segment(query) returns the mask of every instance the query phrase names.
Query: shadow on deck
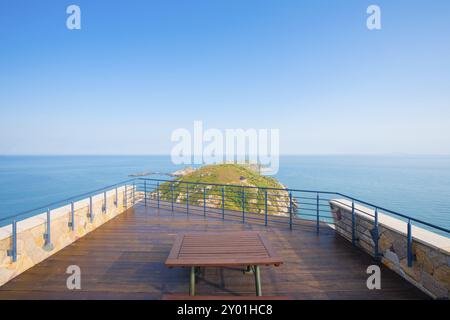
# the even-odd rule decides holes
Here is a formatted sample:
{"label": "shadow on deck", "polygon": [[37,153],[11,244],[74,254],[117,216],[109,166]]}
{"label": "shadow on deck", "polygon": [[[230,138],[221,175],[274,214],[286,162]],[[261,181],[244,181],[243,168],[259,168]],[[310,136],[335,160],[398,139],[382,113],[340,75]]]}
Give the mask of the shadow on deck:
{"label": "shadow on deck", "polygon": [[[289,296],[295,299],[427,299],[426,295],[388,269],[381,267],[381,290],[368,290],[366,286],[366,267],[377,263],[368,255],[352,247],[350,243],[334,233],[333,229],[323,225],[318,236],[315,230],[315,224],[305,222],[291,230],[285,225],[273,223],[266,227],[263,222],[243,223],[237,218],[223,221],[219,213],[204,216],[201,212],[186,214],[185,210],[173,211],[138,205],[108,222],[99,228],[0,287],[0,299],[159,299],[165,294],[187,294],[189,285],[189,269],[176,268],[170,269],[164,265],[177,233],[193,231],[225,231],[256,230],[264,233],[285,262],[279,267],[261,267],[262,295]],[[254,295],[254,276],[243,274],[240,268],[207,268],[204,274],[197,279],[197,295]],[[66,270],[69,265],[78,265],[81,269],[81,290],[68,290],[66,286],[67,277]]]}

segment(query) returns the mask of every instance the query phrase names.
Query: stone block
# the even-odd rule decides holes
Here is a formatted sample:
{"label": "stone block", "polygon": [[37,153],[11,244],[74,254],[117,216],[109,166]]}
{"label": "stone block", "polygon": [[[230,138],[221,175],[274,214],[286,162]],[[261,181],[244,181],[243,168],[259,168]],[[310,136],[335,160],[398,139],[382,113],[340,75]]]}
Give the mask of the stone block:
{"label": "stone block", "polygon": [[416,256],[416,263],[422,267],[423,271],[424,271],[431,275],[433,274],[434,270],[433,262],[431,261],[429,257],[430,253],[430,250],[422,246],[417,246],[414,251]]}
{"label": "stone block", "polygon": [[420,267],[417,263],[413,263],[412,267],[408,267],[407,263],[407,259],[405,258],[400,261],[400,266],[401,268],[405,273],[407,275],[412,279],[418,283],[422,282],[421,281],[421,274],[422,272]]}
{"label": "stone block", "polygon": [[422,278],[422,285],[436,297],[441,299],[444,298],[449,298],[449,292],[447,288],[441,283],[439,282],[432,276],[425,272],[422,272],[421,276]]}
{"label": "stone block", "polygon": [[398,269],[400,264],[400,262],[399,258],[396,253],[390,250],[386,250],[384,253],[384,259],[389,261],[391,265],[395,267],[395,269]]}
{"label": "stone block", "polygon": [[379,248],[381,252],[388,250],[392,247],[393,241],[389,236],[389,233],[385,232],[384,232],[382,233],[381,233],[379,241]]}
{"label": "stone block", "polygon": [[450,290],[450,267],[446,265],[441,265],[434,270],[433,277],[438,281],[444,285],[447,289],[448,290]]}

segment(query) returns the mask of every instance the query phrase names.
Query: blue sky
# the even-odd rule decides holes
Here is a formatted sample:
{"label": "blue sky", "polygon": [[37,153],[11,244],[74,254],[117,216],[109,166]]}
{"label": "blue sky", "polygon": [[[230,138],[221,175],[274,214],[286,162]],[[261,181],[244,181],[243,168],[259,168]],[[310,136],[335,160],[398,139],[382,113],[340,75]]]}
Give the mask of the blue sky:
{"label": "blue sky", "polygon": [[[373,154],[398,153],[421,154],[450,154],[450,1],[441,1],[289,0],[193,0],[125,1],[1,0],[0,5],[0,154],[168,154],[173,145],[170,139],[171,132],[178,128],[192,129],[194,120],[202,120],[206,128],[279,128],[282,154]],[[366,27],[366,8],[371,4],[380,5],[382,15],[382,31],[369,31]],[[75,3],[81,7],[82,30],[66,29],[66,7]]]}

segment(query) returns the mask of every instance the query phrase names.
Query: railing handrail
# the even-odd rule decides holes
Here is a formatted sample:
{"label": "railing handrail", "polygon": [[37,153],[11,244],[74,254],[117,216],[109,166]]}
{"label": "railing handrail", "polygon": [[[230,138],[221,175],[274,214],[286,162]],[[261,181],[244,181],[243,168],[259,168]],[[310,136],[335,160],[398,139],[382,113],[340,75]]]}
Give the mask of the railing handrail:
{"label": "railing handrail", "polygon": [[137,180],[142,180],[164,182],[173,182],[189,184],[202,185],[208,185],[222,187],[233,187],[246,188],[268,190],[273,190],[291,192],[298,192],[320,194],[337,195],[348,199],[349,200],[372,207],[374,210],[377,209],[387,213],[389,213],[417,223],[422,224],[427,226],[450,234],[450,229],[439,226],[433,224],[410,216],[385,208],[351,196],[338,192],[315,190],[284,188],[267,187],[247,186],[228,184],[208,183],[183,181],[163,179],[159,179],[139,177]]}
{"label": "railing handrail", "polygon": [[73,201],[77,199],[81,200],[86,197],[107,189],[108,189],[131,182],[137,180],[134,178],[126,180],[113,184],[84,193],[75,195],[61,200],[55,201],[51,203],[38,207],[31,209],[15,214],[5,217],[0,217],[0,222],[6,220],[15,219],[19,217],[23,216],[38,210],[46,210],[60,204],[66,203],[67,206]]}
{"label": "railing handrail", "polygon": [[353,201],[357,202],[361,204],[367,205],[379,210],[398,216],[402,217],[402,218],[422,224],[439,230],[445,232],[450,233],[450,229],[447,229],[443,227],[438,226],[410,216],[393,211],[377,205],[374,205],[370,203],[341,193],[337,193],[337,195],[339,195]]}

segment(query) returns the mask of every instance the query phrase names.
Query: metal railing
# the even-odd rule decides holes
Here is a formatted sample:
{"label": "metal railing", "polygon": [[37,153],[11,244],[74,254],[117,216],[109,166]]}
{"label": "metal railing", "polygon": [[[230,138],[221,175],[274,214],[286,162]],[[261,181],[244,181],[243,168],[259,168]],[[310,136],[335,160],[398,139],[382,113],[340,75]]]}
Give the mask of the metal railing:
{"label": "metal railing", "polygon": [[[334,218],[329,203],[332,199],[351,212],[351,224],[346,226],[351,228],[351,243],[356,246],[359,241],[374,247],[373,256],[379,257],[379,212],[396,217],[406,223],[407,253],[407,260],[410,267],[413,262],[412,244],[413,236],[412,224],[419,225],[450,238],[450,230],[349,196],[338,192],[325,191],[232,185],[145,178],[135,178],[59,201],[0,219],[0,223],[6,221],[11,224],[12,232],[11,249],[7,252],[14,262],[17,257],[17,222],[29,217],[35,212],[41,213],[46,209],[46,230],[44,237],[46,246],[51,246],[51,239],[50,228],[52,209],[70,204],[71,215],[68,227],[73,231],[75,227],[74,202],[78,200],[89,198],[89,217],[92,224],[94,217],[92,202],[92,197],[102,192],[104,198],[101,212],[107,213],[106,192],[115,189],[115,207],[118,200],[117,192],[118,188],[125,186],[123,192],[127,207],[130,198],[131,206],[137,205],[150,206],[172,210],[182,210],[189,214],[194,213],[206,215],[214,215],[224,220],[228,219],[237,220],[243,223],[250,222],[258,222],[266,226],[271,225],[286,226],[291,230],[300,225],[313,227],[318,234],[323,226],[335,226]],[[357,213],[373,218],[373,228],[371,232],[371,238],[357,230],[356,221]],[[357,205],[364,206],[372,211],[362,211]],[[127,186],[132,186],[130,195]],[[347,201],[343,202],[336,198],[340,198]]]}
{"label": "metal railing", "polygon": [[102,213],[107,213],[107,198],[106,194],[108,191],[115,190],[114,202],[114,206],[118,208],[118,189],[124,187],[124,207],[128,207],[128,199],[134,195],[127,196],[127,186],[135,182],[134,178],[111,185],[107,186],[88,192],[80,194],[61,200],[56,201],[43,206],[38,207],[15,214],[0,218],[0,226],[11,224],[11,248],[7,251],[7,255],[11,257],[14,263],[17,259],[17,225],[20,221],[45,213],[45,217],[46,221],[45,226],[45,231],[43,235],[44,241],[44,247],[51,250],[53,247],[51,239],[51,223],[53,210],[70,205],[70,217],[68,227],[71,231],[75,230],[76,221],[75,218],[75,202],[88,199],[88,215],[90,223],[93,223],[94,219],[93,201],[92,200],[93,197],[103,193]]}

